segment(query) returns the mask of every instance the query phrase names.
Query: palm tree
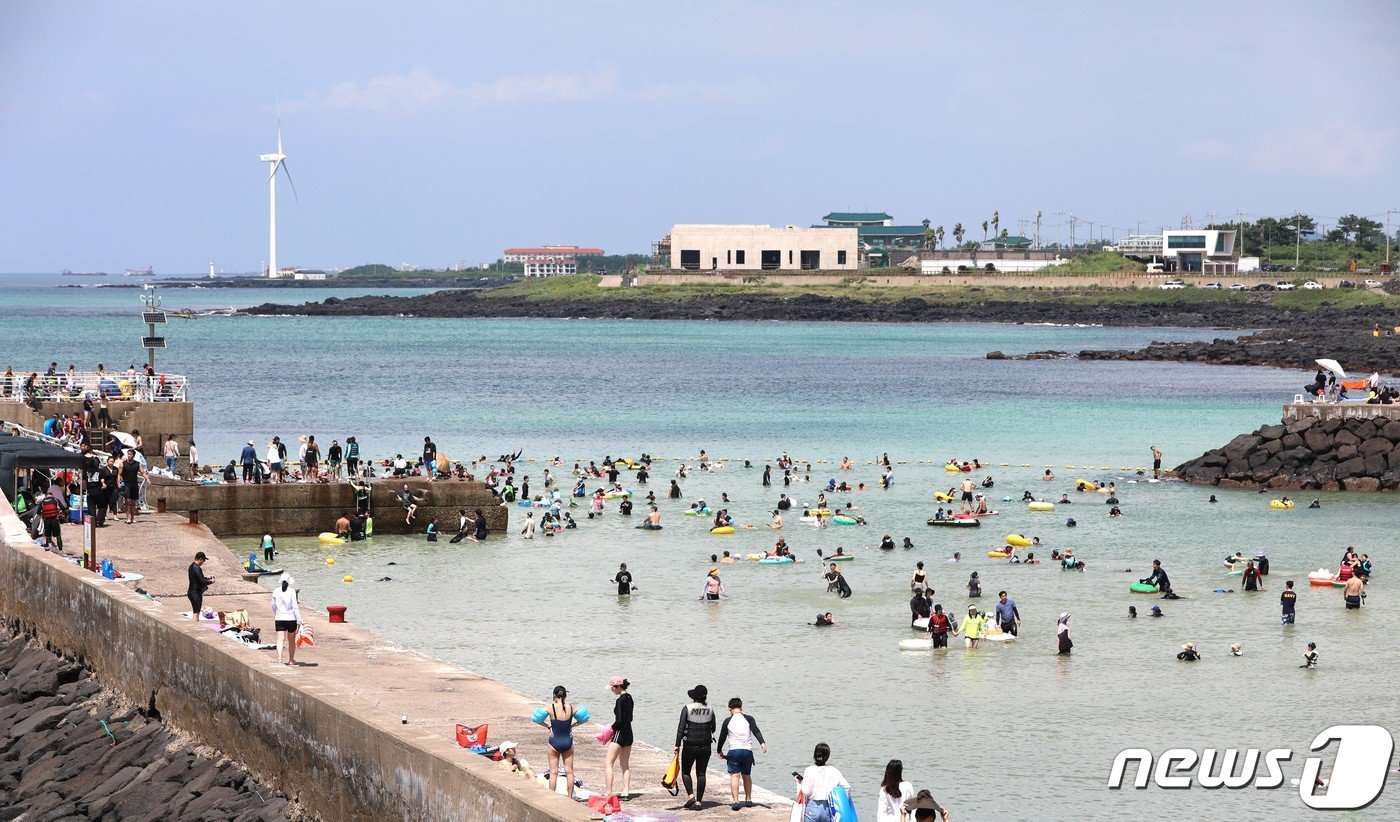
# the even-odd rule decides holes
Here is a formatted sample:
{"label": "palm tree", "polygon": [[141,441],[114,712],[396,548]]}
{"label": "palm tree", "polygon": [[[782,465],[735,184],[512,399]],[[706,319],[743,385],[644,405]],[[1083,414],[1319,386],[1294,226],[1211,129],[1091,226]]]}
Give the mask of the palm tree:
{"label": "palm tree", "polygon": [[935,228],[936,236],[934,249],[937,250],[938,245],[942,244],[945,234],[944,227],[940,225]]}
{"label": "palm tree", "polygon": [[994,210],[994,213],[991,222],[993,236],[998,236],[999,228],[999,210]]}
{"label": "palm tree", "polygon": [[965,232],[964,228],[960,222],[957,222],[953,230],[957,246],[961,247],[963,244],[963,237],[965,236]]}
{"label": "palm tree", "polygon": [[984,220],[981,225],[984,233],[984,242],[985,242],[987,235],[989,225],[988,221]]}

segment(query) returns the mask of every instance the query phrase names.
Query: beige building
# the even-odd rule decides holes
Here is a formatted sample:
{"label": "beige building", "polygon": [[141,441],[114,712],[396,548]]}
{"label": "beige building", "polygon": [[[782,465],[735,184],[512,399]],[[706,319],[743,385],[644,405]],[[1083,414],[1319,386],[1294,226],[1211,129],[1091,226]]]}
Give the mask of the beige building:
{"label": "beige building", "polygon": [[669,268],[675,270],[823,270],[856,269],[858,265],[857,228],[808,228],[792,226],[698,224],[679,224],[674,226],[669,237]]}

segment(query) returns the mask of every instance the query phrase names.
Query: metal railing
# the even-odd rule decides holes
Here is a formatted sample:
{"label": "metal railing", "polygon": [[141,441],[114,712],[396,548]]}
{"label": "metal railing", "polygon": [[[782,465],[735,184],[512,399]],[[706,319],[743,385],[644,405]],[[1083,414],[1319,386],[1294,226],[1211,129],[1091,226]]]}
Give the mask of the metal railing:
{"label": "metal railing", "polygon": [[124,372],[120,373],[89,371],[58,372],[53,374],[29,371],[7,374],[0,378],[0,400],[38,401],[76,401],[103,396],[112,401],[161,402],[187,402],[188,376],[159,373],[150,377],[140,374],[132,376]]}

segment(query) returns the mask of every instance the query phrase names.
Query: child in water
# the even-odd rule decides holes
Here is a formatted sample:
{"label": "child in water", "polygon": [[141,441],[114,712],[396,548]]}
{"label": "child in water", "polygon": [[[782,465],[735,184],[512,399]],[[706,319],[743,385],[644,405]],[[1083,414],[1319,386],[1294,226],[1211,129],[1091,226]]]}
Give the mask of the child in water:
{"label": "child in water", "polygon": [[981,583],[978,572],[973,571],[970,578],[965,587],[967,587],[969,598],[980,598],[981,592],[980,587]]}

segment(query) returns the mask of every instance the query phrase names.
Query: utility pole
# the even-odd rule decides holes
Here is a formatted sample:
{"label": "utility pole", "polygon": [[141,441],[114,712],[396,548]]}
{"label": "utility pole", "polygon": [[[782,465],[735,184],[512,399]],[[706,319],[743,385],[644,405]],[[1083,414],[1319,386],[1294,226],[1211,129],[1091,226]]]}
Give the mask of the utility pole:
{"label": "utility pole", "polygon": [[1390,270],[1391,257],[1390,254],[1391,241],[1390,218],[1397,209],[1388,209],[1386,213],[1386,251],[1385,262],[1388,270]]}
{"label": "utility pole", "polygon": [[1246,251],[1244,240],[1244,213],[1237,210],[1235,214],[1239,225],[1239,235],[1238,239],[1239,243],[1240,253],[1242,256]]}
{"label": "utility pole", "polygon": [[1035,247],[1039,250],[1041,243],[1041,233],[1042,211],[1037,209],[1035,217]]}
{"label": "utility pole", "polygon": [[1078,220],[1072,213],[1069,216],[1069,249],[1072,253],[1076,245],[1075,231]]}
{"label": "utility pole", "polygon": [[1301,214],[1300,212],[1295,215],[1295,261],[1294,272],[1298,270],[1300,263],[1301,235],[1302,228],[1301,219]]}

